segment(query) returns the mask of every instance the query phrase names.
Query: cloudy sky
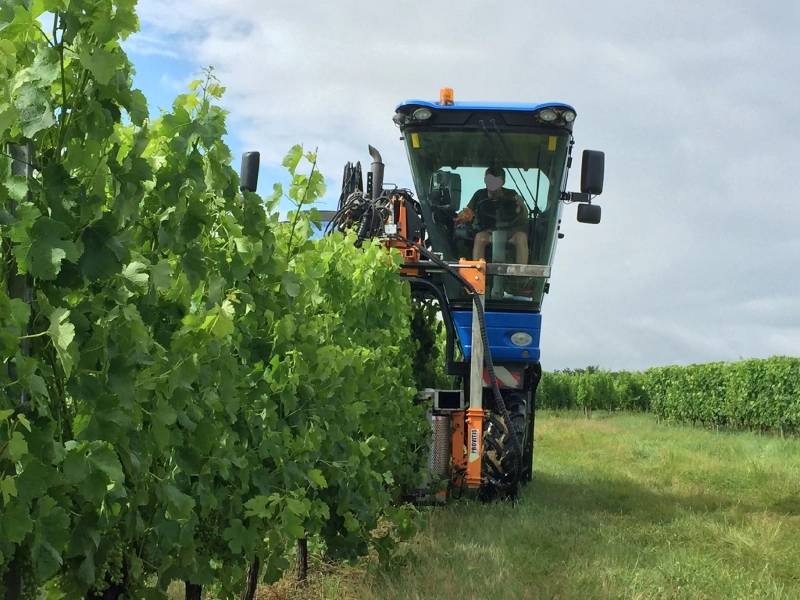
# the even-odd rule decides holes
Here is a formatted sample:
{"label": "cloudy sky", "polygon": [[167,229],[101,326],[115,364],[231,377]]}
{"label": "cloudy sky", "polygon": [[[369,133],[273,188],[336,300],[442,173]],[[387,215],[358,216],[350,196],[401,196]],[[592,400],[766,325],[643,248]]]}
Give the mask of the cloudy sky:
{"label": "cloudy sky", "polygon": [[[800,3],[705,0],[675,4],[625,0],[560,3],[461,0],[389,1],[139,0],[142,29],[125,46],[138,71],[137,81],[155,108],[163,107],[209,64],[227,89],[223,104],[231,113],[229,142],[236,156],[247,149],[262,152],[261,192],[282,176],[278,164],[293,143],[320,150],[320,167],[336,197],[343,164],[350,160],[369,164],[368,143],[383,154],[387,181],[410,187],[407,159],[392,118],[396,104],[408,98],[437,99],[440,86],[454,87],[456,99],[569,103],[577,109],[575,150],[598,149],[607,154],[602,224],[595,226],[576,223],[576,206],[567,206],[549,294],[544,302],[543,365],[546,370],[594,365],[615,370],[800,354],[800,198],[794,188],[800,168],[800,37]],[[574,164],[571,188],[578,189],[580,160]]]}

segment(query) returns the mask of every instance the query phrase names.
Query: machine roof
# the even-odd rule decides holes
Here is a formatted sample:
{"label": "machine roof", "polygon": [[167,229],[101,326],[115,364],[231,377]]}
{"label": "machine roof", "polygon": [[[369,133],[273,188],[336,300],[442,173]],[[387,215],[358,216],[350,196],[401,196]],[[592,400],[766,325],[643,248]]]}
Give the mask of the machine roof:
{"label": "machine roof", "polygon": [[555,102],[539,103],[541,104],[525,103],[491,102],[475,101],[457,101],[452,105],[442,105],[437,102],[415,99],[411,99],[402,102],[396,106],[396,111],[405,106],[422,106],[437,110],[491,110],[531,112],[539,110],[546,107],[556,107],[567,108],[575,112],[574,108],[567,104]]}

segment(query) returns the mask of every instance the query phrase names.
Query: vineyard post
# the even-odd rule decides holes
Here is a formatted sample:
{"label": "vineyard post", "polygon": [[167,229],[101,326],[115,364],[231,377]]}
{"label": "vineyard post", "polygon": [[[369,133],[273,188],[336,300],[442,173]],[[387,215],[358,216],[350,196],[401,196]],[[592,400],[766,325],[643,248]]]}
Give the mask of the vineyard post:
{"label": "vineyard post", "polygon": [[[33,289],[30,274],[20,275],[18,271],[17,264],[11,253],[11,248],[9,242],[8,251],[7,295],[11,298],[21,299],[30,307],[33,299]],[[12,175],[24,177],[30,180],[33,170],[33,147],[30,143],[24,146],[16,145],[8,145],[8,153],[12,158]],[[20,341],[20,348],[22,356],[26,357],[30,355],[31,347],[31,339],[26,337]],[[17,381],[17,370],[16,365],[13,361],[9,361],[8,366],[9,377],[11,381]],[[29,403],[28,391],[22,388],[19,400],[20,407],[25,406]],[[13,199],[9,199],[8,212],[13,217],[17,217],[17,202]],[[27,199],[30,200],[30,191],[27,191]],[[31,332],[27,330],[23,335],[28,336]]]}
{"label": "vineyard post", "polygon": [[[8,297],[20,299],[30,306],[32,303],[33,293],[30,274],[20,275],[18,271],[17,263],[11,252],[12,248],[10,240],[2,240],[8,253],[7,257],[6,290]],[[23,146],[9,144],[7,150],[12,159],[12,175],[24,177],[28,180],[32,175],[33,148],[31,144]],[[4,581],[6,591],[4,600],[16,600],[23,597],[23,575],[19,568],[13,568],[19,564],[19,560],[13,560],[5,576]],[[21,339],[20,348],[22,356],[29,356],[31,349],[31,339]],[[10,381],[16,381],[18,377],[15,361],[8,361],[8,373]],[[19,407],[23,408],[29,404],[28,392],[23,387],[18,400]],[[17,215],[17,202],[13,199],[9,199],[7,208],[8,212],[14,219]],[[25,330],[24,335],[29,335],[31,331]],[[27,198],[30,199],[30,192],[27,192]]]}
{"label": "vineyard post", "polygon": [[295,573],[297,580],[304,582],[307,580],[308,564],[308,553],[307,538],[302,538],[296,540],[296,564]]}

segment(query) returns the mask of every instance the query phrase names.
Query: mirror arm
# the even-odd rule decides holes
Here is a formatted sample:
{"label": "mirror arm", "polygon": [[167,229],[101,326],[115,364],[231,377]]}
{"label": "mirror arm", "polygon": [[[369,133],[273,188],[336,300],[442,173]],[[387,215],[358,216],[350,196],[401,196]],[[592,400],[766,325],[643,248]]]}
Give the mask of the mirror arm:
{"label": "mirror arm", "polygon": [[587,203],[591,204],[592,195],[587,193],[573,192],[562,192],[560,198],[562,200],[568,202],[578,202]]}

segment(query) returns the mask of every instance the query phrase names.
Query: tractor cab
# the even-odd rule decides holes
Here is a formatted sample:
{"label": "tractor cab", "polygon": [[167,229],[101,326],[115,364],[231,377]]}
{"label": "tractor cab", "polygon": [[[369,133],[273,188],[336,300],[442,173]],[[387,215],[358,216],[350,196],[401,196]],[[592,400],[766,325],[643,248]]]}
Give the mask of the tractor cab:
{"label": "tractor cab", "polygon": [[[401,130],[432,250],[448,261],[485,259],[489,263],[508,265],[537,265],[539,269],[517,269],[527,275],[493,275],[488,278],[486,295],[487,309],[539,312],[548,285],[549,271],[559,234],[563,200],[570,197],[565,190],[573,143],[572,125],[577,113],[567,104],[496,104],[452,101],[452,90],[444,88],[439,102],[409,100],[397,106],[394,120]],[[456,305],[467,299],[462,288],[451,278],[445,284],[449,301]],[[594,194],[602,192],[602,167],[600,163],[599,190],[595,184]],[[591,196],[585,193],[582,201],[590,201]]]}

